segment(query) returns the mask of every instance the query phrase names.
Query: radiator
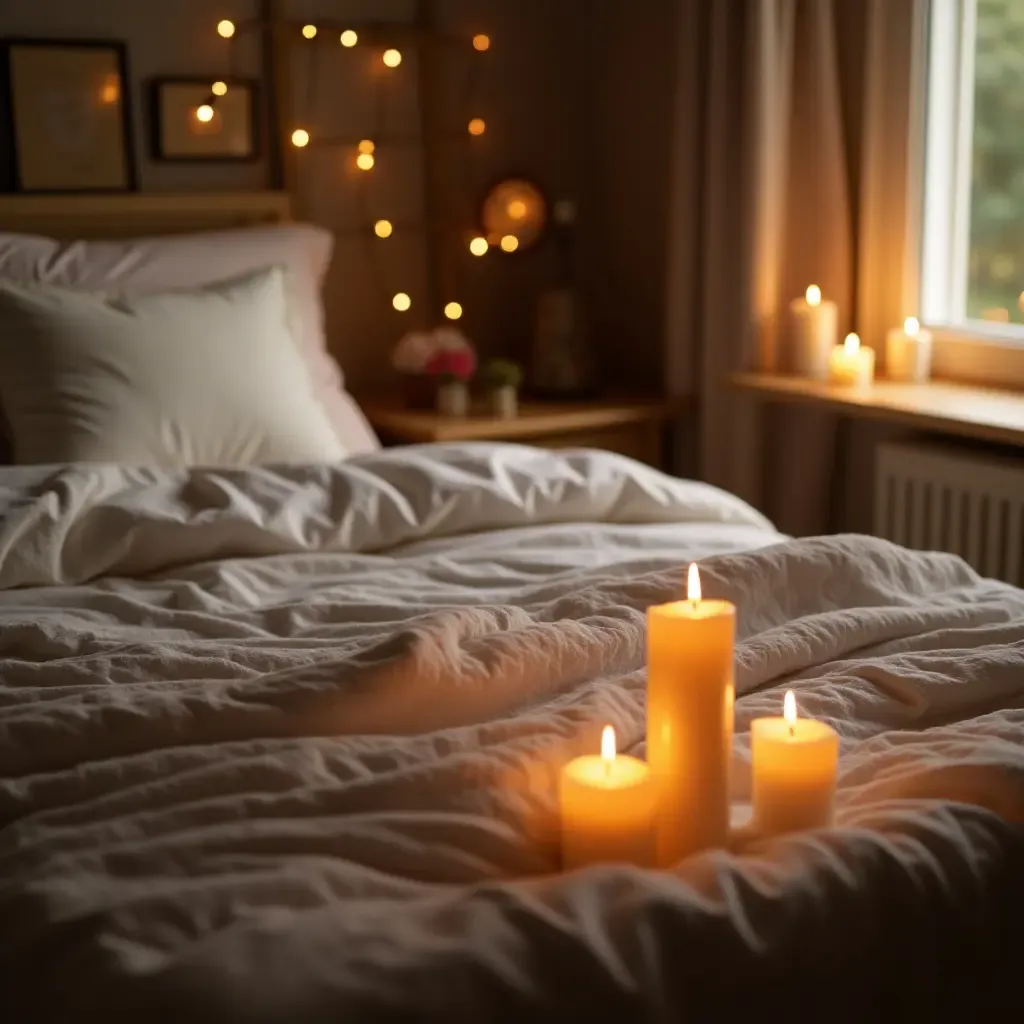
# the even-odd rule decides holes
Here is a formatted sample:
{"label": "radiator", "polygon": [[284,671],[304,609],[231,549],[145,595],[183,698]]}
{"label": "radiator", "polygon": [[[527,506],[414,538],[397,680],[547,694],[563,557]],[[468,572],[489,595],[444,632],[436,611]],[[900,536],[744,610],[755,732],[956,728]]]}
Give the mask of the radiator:
{"label": "radiator", "polygon": [[981,574],[1024,587],[1024,460],[916,443],[881,443],[876,451],[874,529],[876,535],[915,549],[948,551],[959,555]]}

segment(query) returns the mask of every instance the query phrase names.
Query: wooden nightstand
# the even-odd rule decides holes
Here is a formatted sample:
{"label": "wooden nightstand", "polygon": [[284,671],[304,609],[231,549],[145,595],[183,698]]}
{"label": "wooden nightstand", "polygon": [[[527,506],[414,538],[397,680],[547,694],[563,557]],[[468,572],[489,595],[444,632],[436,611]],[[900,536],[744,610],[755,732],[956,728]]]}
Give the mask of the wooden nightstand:
{"label": "wooden nightstand", "polygon": [[521,402],[518,418],[502,419],[476,412],[464,418],[445,417],[431,411],[411,411],[396,402],[361,402],[364,412],[384,443],[391,444],[472,441],[507,441],[549,448],[586,447],[618,452],[662,469],[668,465],[668,426],[682,411],[681,402],[655,399],[581,402]]}

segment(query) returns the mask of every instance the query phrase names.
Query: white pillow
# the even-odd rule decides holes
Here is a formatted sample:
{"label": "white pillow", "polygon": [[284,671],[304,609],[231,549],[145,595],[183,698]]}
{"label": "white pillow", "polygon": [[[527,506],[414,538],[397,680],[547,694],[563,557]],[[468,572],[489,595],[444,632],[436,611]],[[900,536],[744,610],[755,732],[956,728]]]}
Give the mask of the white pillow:
{"label": "white pillow", "polygon": [[351,455],[379,449],[379,442],[357,405],[343,387],[339,367],[327,351],[320,294],[332,251],[332,236],[326,229],[306,224],[275,224],[245,228],[144,238],[63,242],[42,236],[0,233],[0,279],[23,284],[35,282],[99,292],[140,295],[203,287],[275,266],[285,268],[290,308],[296,320],[296,340],[309,369],[315,392],[343,446]]}
{"label": "white pillow", "polygon": [[171,466],[334,461],[346,455],[313,391],[306,368],[288,328],[288,310],[282,270],[275,269],[195,291],[118,298],[42,285],[18,285],[0,281],[0,397],[13,435],[14,461],[19,464],[101,461]]}

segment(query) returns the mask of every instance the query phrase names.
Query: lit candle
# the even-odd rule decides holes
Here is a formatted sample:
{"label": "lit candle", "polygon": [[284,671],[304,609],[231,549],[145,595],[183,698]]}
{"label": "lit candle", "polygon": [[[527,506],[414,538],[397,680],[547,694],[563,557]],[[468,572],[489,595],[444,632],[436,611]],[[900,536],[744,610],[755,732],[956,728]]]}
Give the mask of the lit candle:
{"label": "lit candle", "polygon": [[809,719],[798,719],[794,694],[789,690],[785,696],[783,717],[758,718],[751,723],[753,823],[759,833],[769,835],[828,825],[832,822],[838,754],[838,736],[828,725]]}
{"label": "lit candle", "polygon": [[875,357],[873,350],[862,346],[858,335],[851,333],[846,336],[843,345],[833,348],[829,361],[829,379],[832,384],[857,387],[867,387],[873,382]]}
{"label": "lit candle", "polygon": [[728,782],[733,730],[735,606],[726,600],[702,600],[697,566],[689,566],[687,600],[649,607],[647,647],[647,755],[659,794],[658,863],[666,867],[695,851],[727,843],[729,816]]}
{"label": "lit candle", "polygon": [[563,863],[566,869],[602,862],[626,862],[641,866],[652,866],[654,862],[655,791],[648,766],[636,758],[616,754],[614,729],[607,725],[603,730],[600,756],[585,756],[574,759],[562,768],[560,779],[560,797]]}
{"label": "lit candle", "polygon": [[790,329],[789,368],[795,373],[824,380],[828,373],[829,355],[837,340],[837,307],[835,301],[823,300],[820,288],[812,283],[806,290],[805,297],[794,299],[790,304]]}
{"label": "lit candle", "polygon": [[921,328],[918,319],[909,316],[904,322],[903,327],[890,329],[887,334],[886,345],[886,373],[892,380],[911,382],[922,382],[928,380],[930,376],[932,349],[932,337],[930,332]]}

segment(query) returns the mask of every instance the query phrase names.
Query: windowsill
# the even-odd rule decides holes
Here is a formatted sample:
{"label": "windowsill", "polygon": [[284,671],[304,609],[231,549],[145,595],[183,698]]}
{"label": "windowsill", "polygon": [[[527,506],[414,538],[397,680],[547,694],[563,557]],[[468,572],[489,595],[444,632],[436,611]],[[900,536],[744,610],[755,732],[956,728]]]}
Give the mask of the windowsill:
{"label": "windowsill", "polygon": [[983,329],[971,334],[967,329],[935,326],[932,330],[934,339],[932,369],[936,377],[965,384],[1000,389],[1024,389],[1024,344],[1019,340],[999,336],[1000,328],[995,325],[988,334]]}
{"label": "windowsill", "polygon": [[1014,446],[1024,446],[1024,393],[938,380],[920,384],[909,384],[880,380],[865,389],[839,386],[807,378],[769,373],[736,373],[729,378],[730,387],[768,401],[812,405],[857,418],[901,424],[913,428]]}

